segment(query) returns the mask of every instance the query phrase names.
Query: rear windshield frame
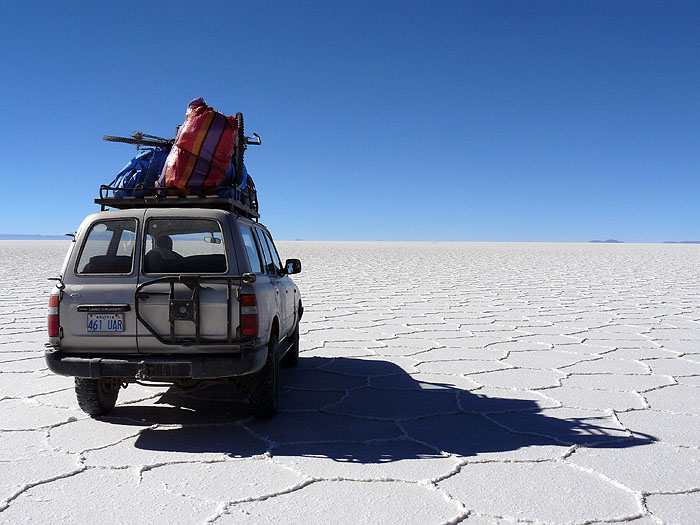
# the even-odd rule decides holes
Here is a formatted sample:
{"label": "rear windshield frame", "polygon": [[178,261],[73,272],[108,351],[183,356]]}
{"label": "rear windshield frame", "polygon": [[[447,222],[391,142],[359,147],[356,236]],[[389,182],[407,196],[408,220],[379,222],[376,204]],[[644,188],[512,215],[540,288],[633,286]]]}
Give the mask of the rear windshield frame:
{"label": "rear windshield frame", "polygon": [[[191,217],[175,216],[152,216],[147,219],[142,232],[140,236],[142,240],[140,253],[141,257],[140,270],[142,275],[156,276],[179,275],[213,275],[220,276],[229,274],[230,270],[229,259],[229,244],[223,222],[215,218],[207,216],[195,216]],[[215,223],[219,228],[224,249],[225,269],[223,272],[185,272],[181,271],[169,272],[145,272],[145,263],[147,238],[151,221],[160,221],[164,220],[175,220],[188,222],[191,221],[210,221]]]}
{"label": "rear windshield frame", "polygon": [[[134,260],[137,252],[137,246],[139,235],[139,219],[135,217],[114,217],[116,218],[98,219],[91,223],[87,229],[86,233],[82,239],[80,249],[76,258],[73,270],[74,275],[80,277],[99,277],[122,276],[133,276],[135,268]],[[110,272],[91,273],[85,272],[79,272],[79,267],[83,254],[85,248],[90,235],[96,225],[111,222],[123,222],[132,220],[135,226],[134,233],[134,244],[131,255],[131,265],[128,273]]]}

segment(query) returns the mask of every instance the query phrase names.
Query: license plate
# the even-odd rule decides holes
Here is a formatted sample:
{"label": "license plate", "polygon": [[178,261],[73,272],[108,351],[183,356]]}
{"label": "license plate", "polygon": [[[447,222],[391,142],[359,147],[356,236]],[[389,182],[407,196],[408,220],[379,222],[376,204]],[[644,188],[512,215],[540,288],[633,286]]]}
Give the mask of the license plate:
{"label": "license plate", "polygon": [[124,331],[124,323],[123,314],[87,314],[87,332],[120,332]]}

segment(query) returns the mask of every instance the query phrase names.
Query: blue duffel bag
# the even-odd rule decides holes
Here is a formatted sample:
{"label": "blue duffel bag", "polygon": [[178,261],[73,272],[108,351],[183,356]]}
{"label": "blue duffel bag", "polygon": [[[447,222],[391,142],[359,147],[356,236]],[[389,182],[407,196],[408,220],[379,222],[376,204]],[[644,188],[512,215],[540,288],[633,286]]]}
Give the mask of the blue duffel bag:
{"label": "blue duffel bag", "polygon": [[[226,176],[225,184],[233,184],[236,178],[235,167],[233,161],[228,169]],[[248,177],[248,173],[245,164],[243,164],[243,172],[240,184],[236,186],[236,189],[241,190],[245,189],[247,182]]]}
{"label": "blue duffel bag", "polygon": [[[243,165],[243,173],[240,185],[235,186],[234,187],[235,175],[235,169],[233,161],[229,166],[224,180],[221,185],[222,187],[216,191],[217,195],[222,196],[238,195],[246,188],[249,175],[244,163]],[[232,189],[231,186],[234,186]]]}
{"label": "blue duffel bag", "polygon": [[117,175],[110,185],[113,188],[117,188],[113,196],[119,198],[130,196],[141,197],[148,193],[148,189],[153,188],[162,170],[169,151],[164,148],[146,149],[131,160]]}

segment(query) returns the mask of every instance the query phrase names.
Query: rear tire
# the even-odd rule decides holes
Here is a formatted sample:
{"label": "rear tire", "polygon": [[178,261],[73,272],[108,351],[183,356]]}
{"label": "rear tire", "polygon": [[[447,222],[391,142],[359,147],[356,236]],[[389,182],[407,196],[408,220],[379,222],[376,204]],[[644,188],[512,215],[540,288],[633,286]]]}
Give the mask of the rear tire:
{"label": "rear tire", "polygon": [[119,391],[120,386],[112,380],[83,378],[75,377],[75,390],[79,406],[83,411],[91,416],[100,416],[106,414],[115,406]]}
{"label": "rear tire", "polygon": [[256,373],[251,375],[249,379],[249,399],[252,411],[255,417],[262,419],[272,418],[275,415],[277,402],[279,368],[277,360],[275,357],[275,350],[277,346],[277,337],[273,334],[268,345],[267,357],[262,369]]}
{"label": "rear tire", "polygon": [[299,333],[299,323],[297,323],[294,331],[291,337],[293,342],[292,345],[287,352],[280,361],[280,365],[287,367],[293,367],[298,364],[299,354],[299,342],[300,338]]}

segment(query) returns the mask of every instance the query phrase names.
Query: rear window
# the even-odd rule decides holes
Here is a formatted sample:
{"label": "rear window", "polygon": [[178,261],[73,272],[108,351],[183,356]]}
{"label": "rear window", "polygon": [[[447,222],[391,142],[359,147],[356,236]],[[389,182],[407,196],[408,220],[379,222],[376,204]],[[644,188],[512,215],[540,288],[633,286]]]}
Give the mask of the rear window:
{"label": "rear window", "polygon": [[92,225],[82,247],[76,270],[77,274],[91,274],[95,275],[114,274],[130,274],[133,269],[133,258],[135,242],[136,219],[114,220],[98,221]]}
{"label": "rear window", "polygon": [[147,224],[144,251],[144,273],[227,273],[226,249],[221,227],[217,221],[209,219],[150,219]]}

